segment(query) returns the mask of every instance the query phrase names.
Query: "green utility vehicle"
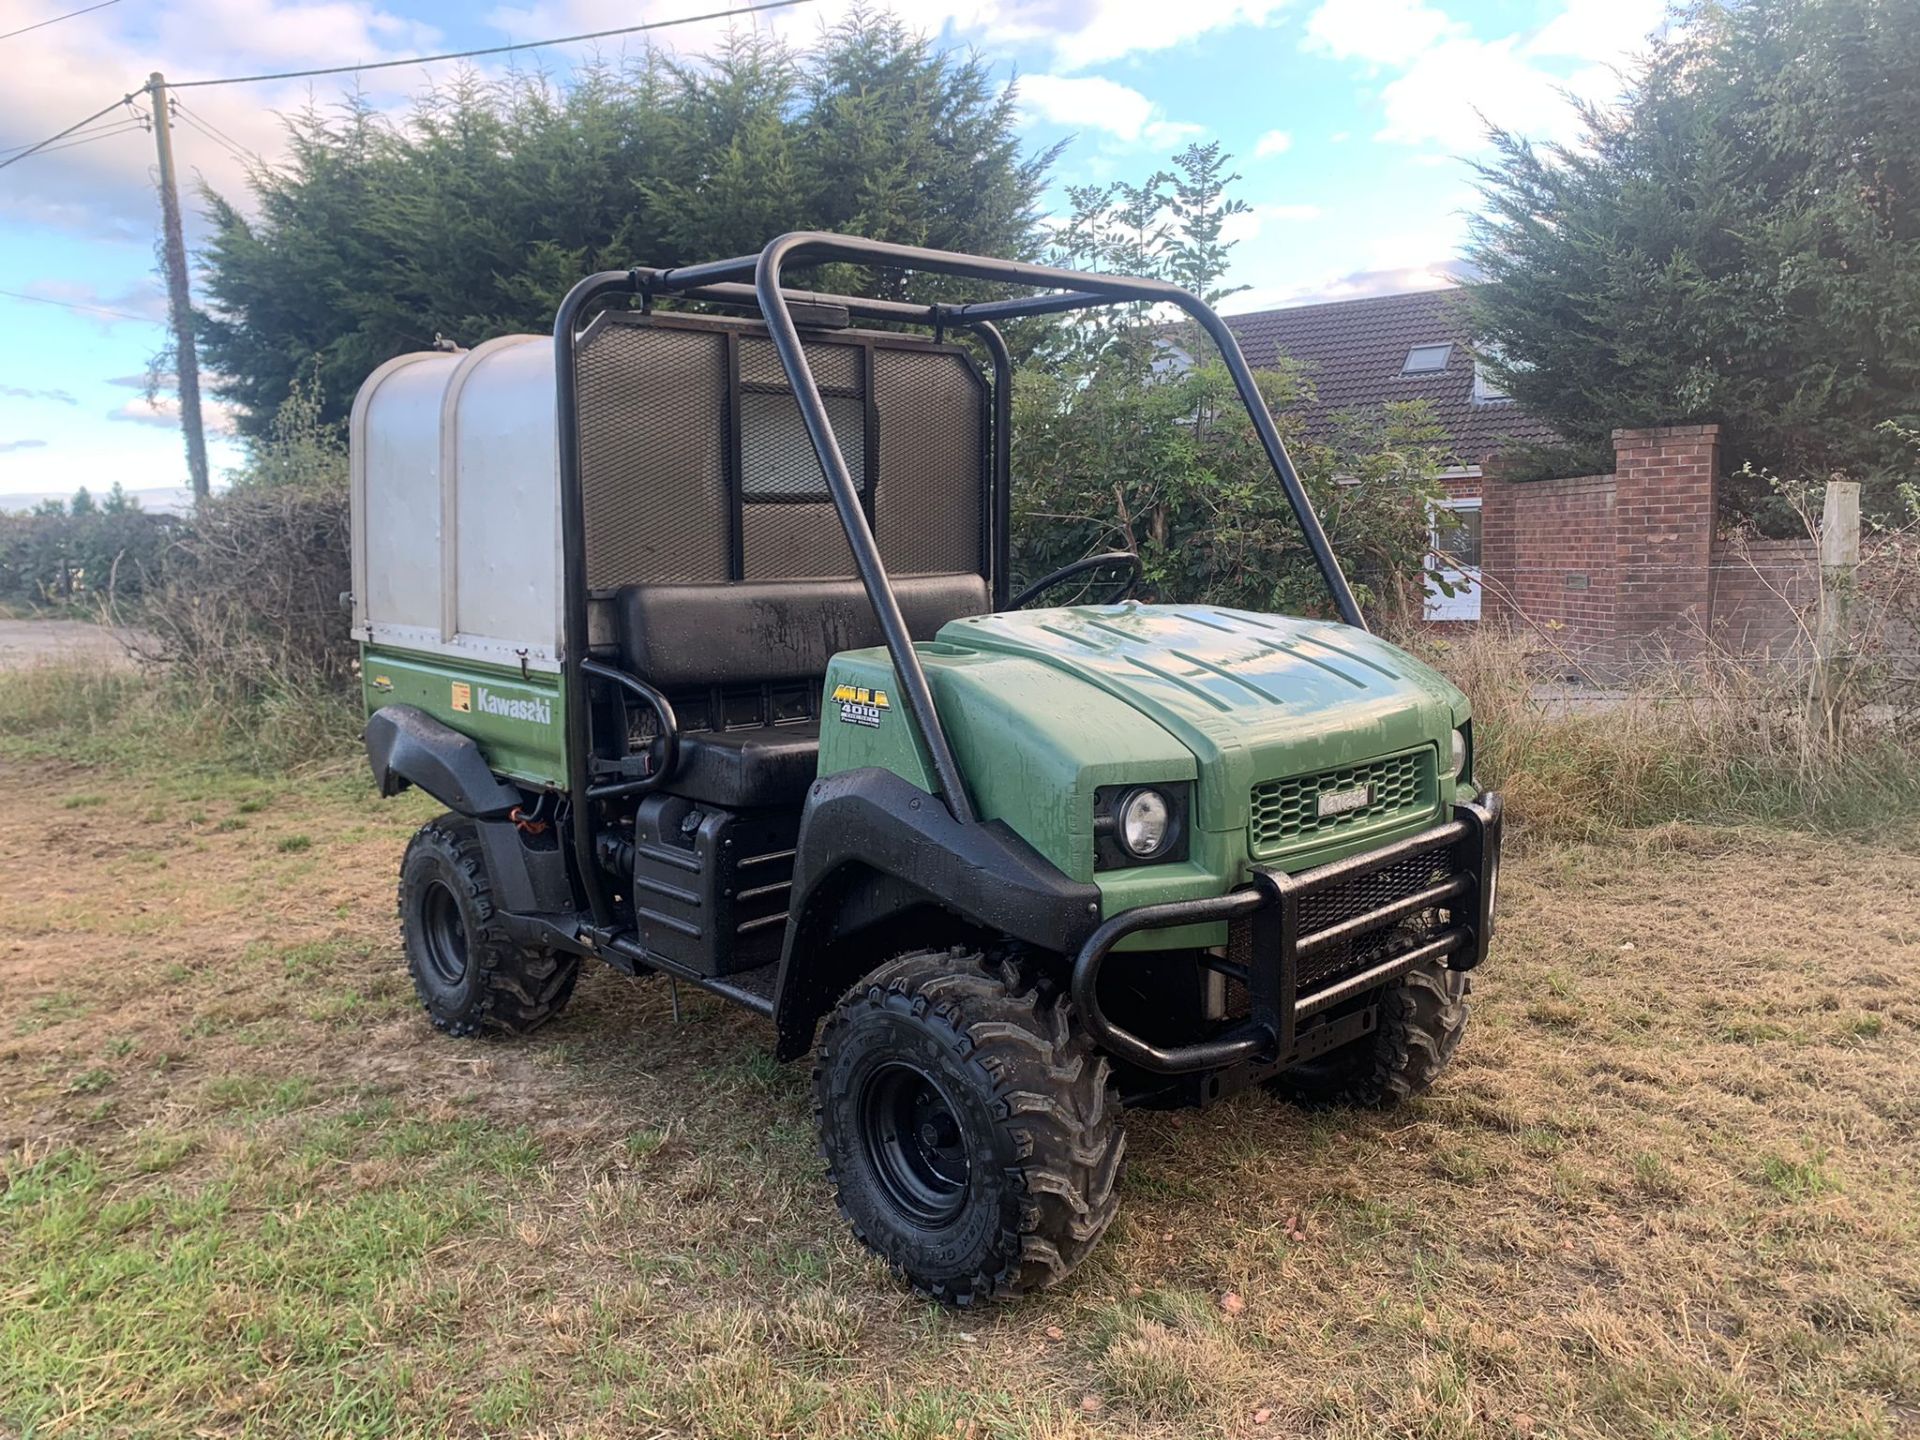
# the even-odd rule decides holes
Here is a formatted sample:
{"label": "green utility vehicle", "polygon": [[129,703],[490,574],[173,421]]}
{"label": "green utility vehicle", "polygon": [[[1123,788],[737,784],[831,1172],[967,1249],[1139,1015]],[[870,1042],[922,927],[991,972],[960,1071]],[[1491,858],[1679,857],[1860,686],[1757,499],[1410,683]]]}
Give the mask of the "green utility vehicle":
{"label": "green utility vehicle", "polygon": [[[363,648],[367,751],[383,794],[418,785],[448,808],[408,846],[399,884],[406,959],[431,1022],[451,1035],[530,1031],[566,1005],[584,957],[701,988],[770,1018],[783,1060],[811,1054],[819,1139],[841,1207],[859,1237],[925,1294],[961,1306],[1052,1283],[1084,1258],[1115,1215],[1125,1106],[1203,1105],[1252,1083],[1309,1103],[1390,1104],[1429,1085],[1461,1040],[1469,971],[1487,954],[1499,860],[1500,800],[1475,786],[1468,701],[1438,674],[1369,634],[1229,330],[1201,300],[1166,284],[801,232],[734,261],[590,276],[562,303],[553,333],[395,359],[363,386],[353,414],[355,633]],[[1217,342],[1325,579],[1336,622],[1129,600],[1141,571],[1134,555],[1093,555],[1008,598],[1010,364],[996,321],[1141,302],[1183,310]],[[1007,282],[1014,299],[925,305],[788,291],[783,270],[830,263]],[[1040,608],[1070,585],[1104,603]]]}

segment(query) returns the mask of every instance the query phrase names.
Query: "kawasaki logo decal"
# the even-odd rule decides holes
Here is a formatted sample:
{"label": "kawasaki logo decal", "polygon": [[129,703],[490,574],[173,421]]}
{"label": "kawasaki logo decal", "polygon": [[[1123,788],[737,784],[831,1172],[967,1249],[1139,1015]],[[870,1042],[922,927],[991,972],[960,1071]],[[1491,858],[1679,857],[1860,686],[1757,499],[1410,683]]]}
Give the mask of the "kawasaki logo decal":
{"label": "kawasaki logo decal", "polygon": [[877,690],[840,683],[833,691],[831,698],[839,707],[839,717],[842,722],[869,728],[878,728],[882,718],[892,707],[885,690]]}
{"label": "kawasaki logo decal", "polygon": [[455,711],[465,713],[477,712],[497,717],[541,725],[550,725],[552,721],[551,703],[546,697],[510,698],[495,693],[483,685],[475,687],[463,682],[452,682],[451,687],[451,704]]}
{"label": "kawasaki logo decal", "polygon": [[478,691],[476,705],[481,712],[499,717],[549,726],[552,720],[550,703],[546,698],[510,699],[500,696],[481,686]]}

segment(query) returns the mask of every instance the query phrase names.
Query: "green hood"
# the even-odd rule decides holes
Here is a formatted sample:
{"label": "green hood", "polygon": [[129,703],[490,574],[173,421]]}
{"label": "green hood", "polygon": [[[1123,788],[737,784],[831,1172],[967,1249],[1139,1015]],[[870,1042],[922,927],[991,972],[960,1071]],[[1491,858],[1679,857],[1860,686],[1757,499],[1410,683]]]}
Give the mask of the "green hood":
{"label": "green hood", "polygon": [[1200,824],[1216,831],[1244,828],[1253,784],[1437,744],[1444,769],[1447,733],[1468,716],[1466,697],[1435,671],[1364,631],[1332,623],[1208,607],[1128,604],[1014,612],[956,620],[940,630],[939,641],[957,647],[1026,658],[1071,675],[1128,704],[1178,739],[1198,761]]}

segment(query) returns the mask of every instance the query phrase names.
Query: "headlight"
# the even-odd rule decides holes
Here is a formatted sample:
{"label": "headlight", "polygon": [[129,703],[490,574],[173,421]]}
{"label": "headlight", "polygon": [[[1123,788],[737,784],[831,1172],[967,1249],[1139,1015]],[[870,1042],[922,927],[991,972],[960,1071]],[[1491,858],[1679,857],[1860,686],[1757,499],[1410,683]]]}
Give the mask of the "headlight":
{"label": "headlight", "polygon": [[1193,799],[1190,780],[1100,786],[1095,791],[1092,821],[1095,871],[1108,871],[1148,864],[1178,863],[1188,859]]}
{"label": "headlight", "polygon": [[1172,810],[1166,796],[1156,789],[1140,788],[1130,793],[1122,802],[1118,814],[1120,839],[1123,846],[1133,857],[1144,860],[1154,858],[1166,849],[1172,835]]}
{"label": "headlight", "polygon": [[1464,727],[1451,732],[1451,760],[1452,772],[1457,779],[1464,780],[1470,778],[1470,746]]}

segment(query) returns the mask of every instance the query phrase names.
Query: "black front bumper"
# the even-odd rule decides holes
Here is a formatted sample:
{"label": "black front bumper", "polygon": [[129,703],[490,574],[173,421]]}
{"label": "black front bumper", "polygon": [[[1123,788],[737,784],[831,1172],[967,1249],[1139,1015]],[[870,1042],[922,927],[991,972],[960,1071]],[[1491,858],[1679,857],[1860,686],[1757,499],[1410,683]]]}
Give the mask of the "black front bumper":
{"label": "black front bumper", "polygon": [[[1343,1002],[1377,989],[1422,964],[1443,957],[1450,969],[1469,970],[1484,960],[1492,931],[1501,839],[1500,795],[1486,791],[1469,804],[1456,805],[1452,820],[1406,839],[1294,875],[1256,867],[1252,884],[1219,897],[1144,906],[1105,921],[1083,945],[1074,961],[1071,986],[1077,1016],[1100,1046],[1116,1058],[1162,1074],[1190,1074],[1252,1063],[1277,1068],[1300,1054],[1302,1026]],[[1099,1004],[1098,981],[1119,940],[1141,931],[1221,921],[1245,927],[1242,958],[1212,962],[1245,984],[1251,1001],[1249,1018],[1224,1033],[1199,1043],[1160,1047],[1110,1021]],[[1357,941],[1430,911],[1445,911],[1446,923],[1418,944],[1344,973],[1326,964],[1333,955],[1352,952]]]}

